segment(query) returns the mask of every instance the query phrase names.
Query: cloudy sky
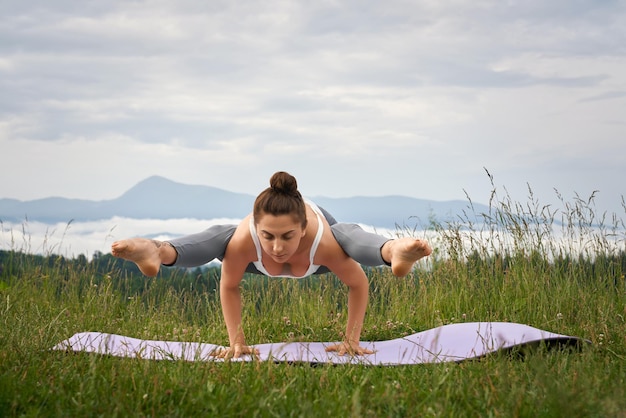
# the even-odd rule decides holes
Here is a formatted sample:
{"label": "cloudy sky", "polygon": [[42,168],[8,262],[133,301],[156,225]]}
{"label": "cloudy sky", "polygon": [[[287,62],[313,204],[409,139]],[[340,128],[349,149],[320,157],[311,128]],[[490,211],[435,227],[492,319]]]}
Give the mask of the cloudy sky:
{"label": "cloudy sky", "polygon": [[545,204],[555,199],[555,188],[567,199],[599,191],[596,201],[600,208],[624,214],[620,197],[626,193],[626,3],[621,0],[386,0],[311,1],[277,0],[251,1],[201,0],[119,1],[25,0],[0,2],[0,196],[26,200],[54,196],[100,200],[115,198],[149,175],[160,175],[182,183],[211,185],[232,191],[255,194],[267,186],[268,177],[277,169],[294,173],[305,196],[403,195],[436,200],[465,199],[465,191],[475,201],[487,204],[491,187],[485,168],[492,174],[496,186],[525,202],[528,188]]}

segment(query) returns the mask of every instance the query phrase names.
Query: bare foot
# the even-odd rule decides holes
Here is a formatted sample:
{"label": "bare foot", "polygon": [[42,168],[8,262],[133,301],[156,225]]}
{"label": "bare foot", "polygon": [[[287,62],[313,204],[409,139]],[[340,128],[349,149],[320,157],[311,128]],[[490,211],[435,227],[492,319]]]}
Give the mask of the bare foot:
{"label": "bare foot", "polygon": [[[411,271],[416,261],[431,254],[432,250],[428,242],[423,240],[406,237],[388,241],[383,248],[383,255],[385,260],[390,262],[393,274],[398,277],[404,277]],[[388,255],[386,258],[384,255]]]}
{"label": "bare foot", "polygon": [[155,277],[159,271],[161,263],[160,253],[160,249],[163,243],[159,241],[142,238],[133,238],[114,242],[111,247],[113,255],[135,263],[143,274],[149,277]]}

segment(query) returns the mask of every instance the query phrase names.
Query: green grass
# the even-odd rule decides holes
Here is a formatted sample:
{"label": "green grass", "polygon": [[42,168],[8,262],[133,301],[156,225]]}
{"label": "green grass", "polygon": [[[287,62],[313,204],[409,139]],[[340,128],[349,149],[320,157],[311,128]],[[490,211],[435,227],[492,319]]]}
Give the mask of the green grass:
{"label": "green grass", "polygon": [[[340,417],[419,416],[626,417],[626,258],[623,223],[617,218],[610,218],[610,226],[593,212],[592,200],[575,199],[557,210],[531,202],[522,205],[493,194],[490,214],[479,214],[443,225],[433,222],[427,234],[435,247],[434,255],[406,279],[396,279],[386,270],[370,271],[371,295],[362,340],[392,339],[449,323],[476,321],[509,321],[527,324],[554,332],[586,338],[593,343],[578,350],[558,350],[541,347],[523,352],[524,356],[498,354],[476,361],[394,367],[288,365],[269,363],[226,363],[137,360],[50,351],[50,347],[80,331],[102,331],[149,339],[226,343],[227,337],[217,294],[190,286],[173,289],[164,279],[146,279],[142,290],[123,293],[130,278],[116,267],[104,274],[90,267],[69,267],[54,262],[42,265],[16,255],[19,270],[5,266],[0,277],[0,416],[280,416],[335,416]],[[291,340],[326,341],[339,339],[346,323],[346,289],[331,275],[299,281],[247,278],[243,286],[245,331],[251,344]]]}

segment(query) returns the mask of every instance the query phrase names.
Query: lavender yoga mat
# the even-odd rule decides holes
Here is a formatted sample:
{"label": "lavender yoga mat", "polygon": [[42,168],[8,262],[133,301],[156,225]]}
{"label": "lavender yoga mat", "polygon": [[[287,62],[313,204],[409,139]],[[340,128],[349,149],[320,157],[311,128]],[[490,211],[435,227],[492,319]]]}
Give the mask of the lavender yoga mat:
{"label": "lavender yoga mat", "polygon": [[[374,354],[360,356],[338,355],[332,352],[326,352],[324,348],[336,342],[298,342],[268,343],[255,345],[260,354],[256,357],[246,356],[230,361],[259,361],[378,365],[384,366],[447,362],[455,362],[482,357],[491,353],[544,342],[549,345],[567,345],[576,346],[586,341],[577,337],[558,334],[521,324],[502,322],[472,322],[450,324],[403,337],[385,341],[363,341],[361,345],[372,350]],[[211,356],[211,352],[223,346],[207,343],[143,340],[114,334],[95,332],[80,332],[54,346],[53,350],[60,350],[153,360],[224,361]]]}

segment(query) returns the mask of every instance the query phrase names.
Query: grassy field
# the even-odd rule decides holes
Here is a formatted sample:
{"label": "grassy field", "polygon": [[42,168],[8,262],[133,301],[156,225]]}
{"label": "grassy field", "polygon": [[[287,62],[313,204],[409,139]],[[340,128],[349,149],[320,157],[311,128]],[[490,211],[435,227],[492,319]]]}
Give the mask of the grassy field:
{"label": "grassy field", "polygon": [[[20,264],[19,274],[5,265],[0,276],[0,416],[260,416],[329,416],[344,417],[419,416],[626,417],[626,262],[624,226],[620,218],[595,215],[591,200],[576,199],[557,209],[542,207],[531,199],[522,205],[493,195],[490,214],[472,214],[470,201],[467,218],[441,225],[433,221],[425,233],[435,248],[434,254],[406,279],[393,278],[387,270],[370,271],[371,293],[362,340],[390,339],[450,323],[470,321],[511,321],[592,341],[580,350],[556,350],[539,347],[520,356],[497,354],[477,361],[394,367],[289,365],[268,363],[198,363],[125,359],[50,351],[50,347],[80,331],[102,331],[149,339],[227,343],[227,336],[216,292],[199,291],[193,286],[175,290],[163,279],[146,279],[142,291],[121,293],[119,283],[132,279],[114,267],[104,275],[87,266],[70,268],[53,263],[39,265],[26,255],[16,254],[13,263]],[[247,278],[243,286],[245,332],[252,343],[294,340],[329,341],[339,339],[345,325],[346,290],[332,275],[298,281]]]}

